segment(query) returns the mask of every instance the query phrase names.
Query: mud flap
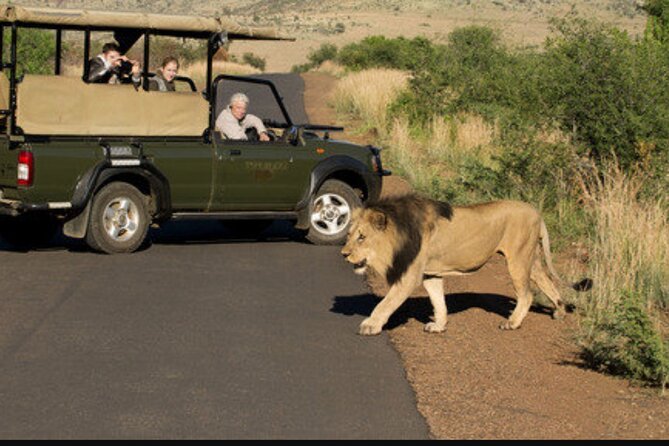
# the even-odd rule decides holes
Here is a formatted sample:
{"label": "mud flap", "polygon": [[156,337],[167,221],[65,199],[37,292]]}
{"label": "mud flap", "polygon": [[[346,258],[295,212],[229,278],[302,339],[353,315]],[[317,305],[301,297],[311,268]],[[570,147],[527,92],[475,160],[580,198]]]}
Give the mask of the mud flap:
{"label": "mud flap", "polygon": [[67,236],[73,238],[79,239],[83,239],[86,235],[91,209],[91,201],[90,199],[84,210],[76,217],[66,222],[63,227],[63,233]]}

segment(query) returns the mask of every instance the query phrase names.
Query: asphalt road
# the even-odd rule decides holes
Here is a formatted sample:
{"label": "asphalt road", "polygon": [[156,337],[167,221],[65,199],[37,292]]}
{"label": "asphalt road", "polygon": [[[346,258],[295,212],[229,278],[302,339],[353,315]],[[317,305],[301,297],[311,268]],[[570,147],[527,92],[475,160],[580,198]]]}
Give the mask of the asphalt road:
{"label": "asphalt road", "polygon": [[386,335],[367,339],[356,335],[357,326],[371,309],[365,286],[339,256],[337,247],[319,247],[303,243],[287,224],[276,222],[259,242],[236,239],[216,221],[171,223],[154,234],[154,245],[133,255],[106,256],[89,252],[80,244],[58,240],[50,248],[27,252],[9,252],[0,242],[0,438],[8,439],[425,439],[429,435],[398,357]]}

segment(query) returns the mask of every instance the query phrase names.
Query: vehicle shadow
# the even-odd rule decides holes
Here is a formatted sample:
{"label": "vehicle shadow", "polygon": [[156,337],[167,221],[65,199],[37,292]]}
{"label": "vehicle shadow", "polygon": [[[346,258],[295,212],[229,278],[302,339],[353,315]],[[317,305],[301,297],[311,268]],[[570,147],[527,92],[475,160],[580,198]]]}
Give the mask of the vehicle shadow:
{"label": "vehicle shadow", "polygon": [[[237,228],[228,227],[222,220],[197,220],[169,221],[164,223],[158,228],[150,228],[146,241],[138,251],[148,250],[153,244],[164,245],[213,244],[224,243],[247,243],[256,241],[271,242],[294,241],[300,243],[310,243],[306,240],[304,232],[294,228],[293,221],[279,220],[268,222],[267,228],[257,231],[241,231]],[[0,236],[0,251],[22,253],[41,251],[67,251],[77,253],[92,252],[84,240],[74,239],[59,233],[50,240],[37,244],[28,243],[24,245],[17,246],[9,243]]]}
{"label": "vehicle shadow", "polygon": [[295,241],[307,243],[303,232],[295,228],[293,222],[286,220],[276,220],[268,223],[264,229],[255,228],[243,229],[218,220],[188,220],[186,221],[169,221],[162,224],[160,228],[151,229],[150,236],[151,243],[163,245],[208,244],[262,241],[267,242]]}
{"label": "vehicle shadow", "polygon": [[[507,319],[515,307],[516,301],[508,296],[493,294],[459,293],[445,295],[448,314],[451,315],[474,308],[480,308],[487,312],[496,314]],[[384,327],[390,329],[406,324],[410,319],[414,319],[423,324],[430,322],[433,311],[429,298],[425,297],[411,297],[405,301],[391,317]],[[331,312],[347,316],[360,315],[367,317],[382,299],[372,294],[363,294],[352,296],[336,296],[334,300]],[[536,313],[551,315],[553,310],[540,304],[534,303],[529,311]]]}

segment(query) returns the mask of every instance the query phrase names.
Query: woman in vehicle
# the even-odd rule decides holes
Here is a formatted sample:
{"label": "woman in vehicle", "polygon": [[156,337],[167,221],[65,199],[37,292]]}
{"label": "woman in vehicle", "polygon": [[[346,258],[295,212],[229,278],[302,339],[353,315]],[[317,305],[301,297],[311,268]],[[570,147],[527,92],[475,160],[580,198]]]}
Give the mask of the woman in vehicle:
{"label": "woman in vehicle", "polygon": [[149,80],[149,91],[175,92],[176,90],[174,79],[177,75],[179,67],[179,62],[175,57],[169,56],[163,60],[161,67],[156,75]]}

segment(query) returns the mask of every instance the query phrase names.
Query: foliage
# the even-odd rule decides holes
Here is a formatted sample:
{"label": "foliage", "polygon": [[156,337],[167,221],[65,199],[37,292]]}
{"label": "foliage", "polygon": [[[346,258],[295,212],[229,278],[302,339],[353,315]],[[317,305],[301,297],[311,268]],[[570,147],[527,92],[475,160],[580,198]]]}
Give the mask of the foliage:
{"label": "foliage", "polygon": [[313,50],[306,56],[309,62],[301,65],[292,66],[291,72],[305,72],[310,70],[319,66],[324,62],[330,60],[335,60],[337,56],[338,50],[336,45],[327,43],[325,43],[315,50]]}
{"label": "foliage", "polygon": [[357,43],[348,44],[339,51],[336,58],[337,62],[352,70],[357,71],[370,68],[387,68],[405,70],[414,70],[419,68],[435,55],[435,46],[428,39],[421,37],[410,39],[402,37],[390,39],[383,36],[370,36]]}
{"label": "foliage", "polygon": [[[24,74],[53,74],[55,63],[55,49],[56,45],[55,32],[44,30],[22,28],[18,30],[17,49],[17,56],[18,60],[17,75],[20,76]],[[5,37],[3,40],[3,58],[4,62],[8,62],[10,58],[11,39],[9,32],[5,32]],[[62,45],[66,51],[66,45]]]}
{"label": "foliage", "polygon": [[619,305],[601,319],[590,323],[594,335],[590,341],[584,345],[583,357],[592,367],[605,369],[611,373],[654,384],[665,386],[669,380],[669,350],[648,314],[646,299],[633,291],[626,291],[621,298]]}
{"label": "foliage", "polygon": [[266,66],[266,61],[265,59],[250,52],[245,52],[242,57],[243,62],[251,66],[260,70],[260,71],[264,71]]}
{"label": "foliage", "polygon": [[561,36],[548,42],[542,81],[538,84],[542,92],[543,114],[552,116],[561,126],[564,131],[571,131],[577,140],[587,145],[596,159],[600,159],[613,153],[626,166],[630,166],[642,156],[638,149],[642,144],[653,146],[655,150],[663,151],[669,149],[669,74],[669,57],[655,42],[633,42],[626,34],[615,29],[578,20],[574,22],[559,22],[558,26]]}
{"label": "foliage", "polygon": [[645,33],[646,38],[656,40],[664,44],[669,44],[669,0],[646,0],[645,4],[640,7],[648,14],[648,18]]}

